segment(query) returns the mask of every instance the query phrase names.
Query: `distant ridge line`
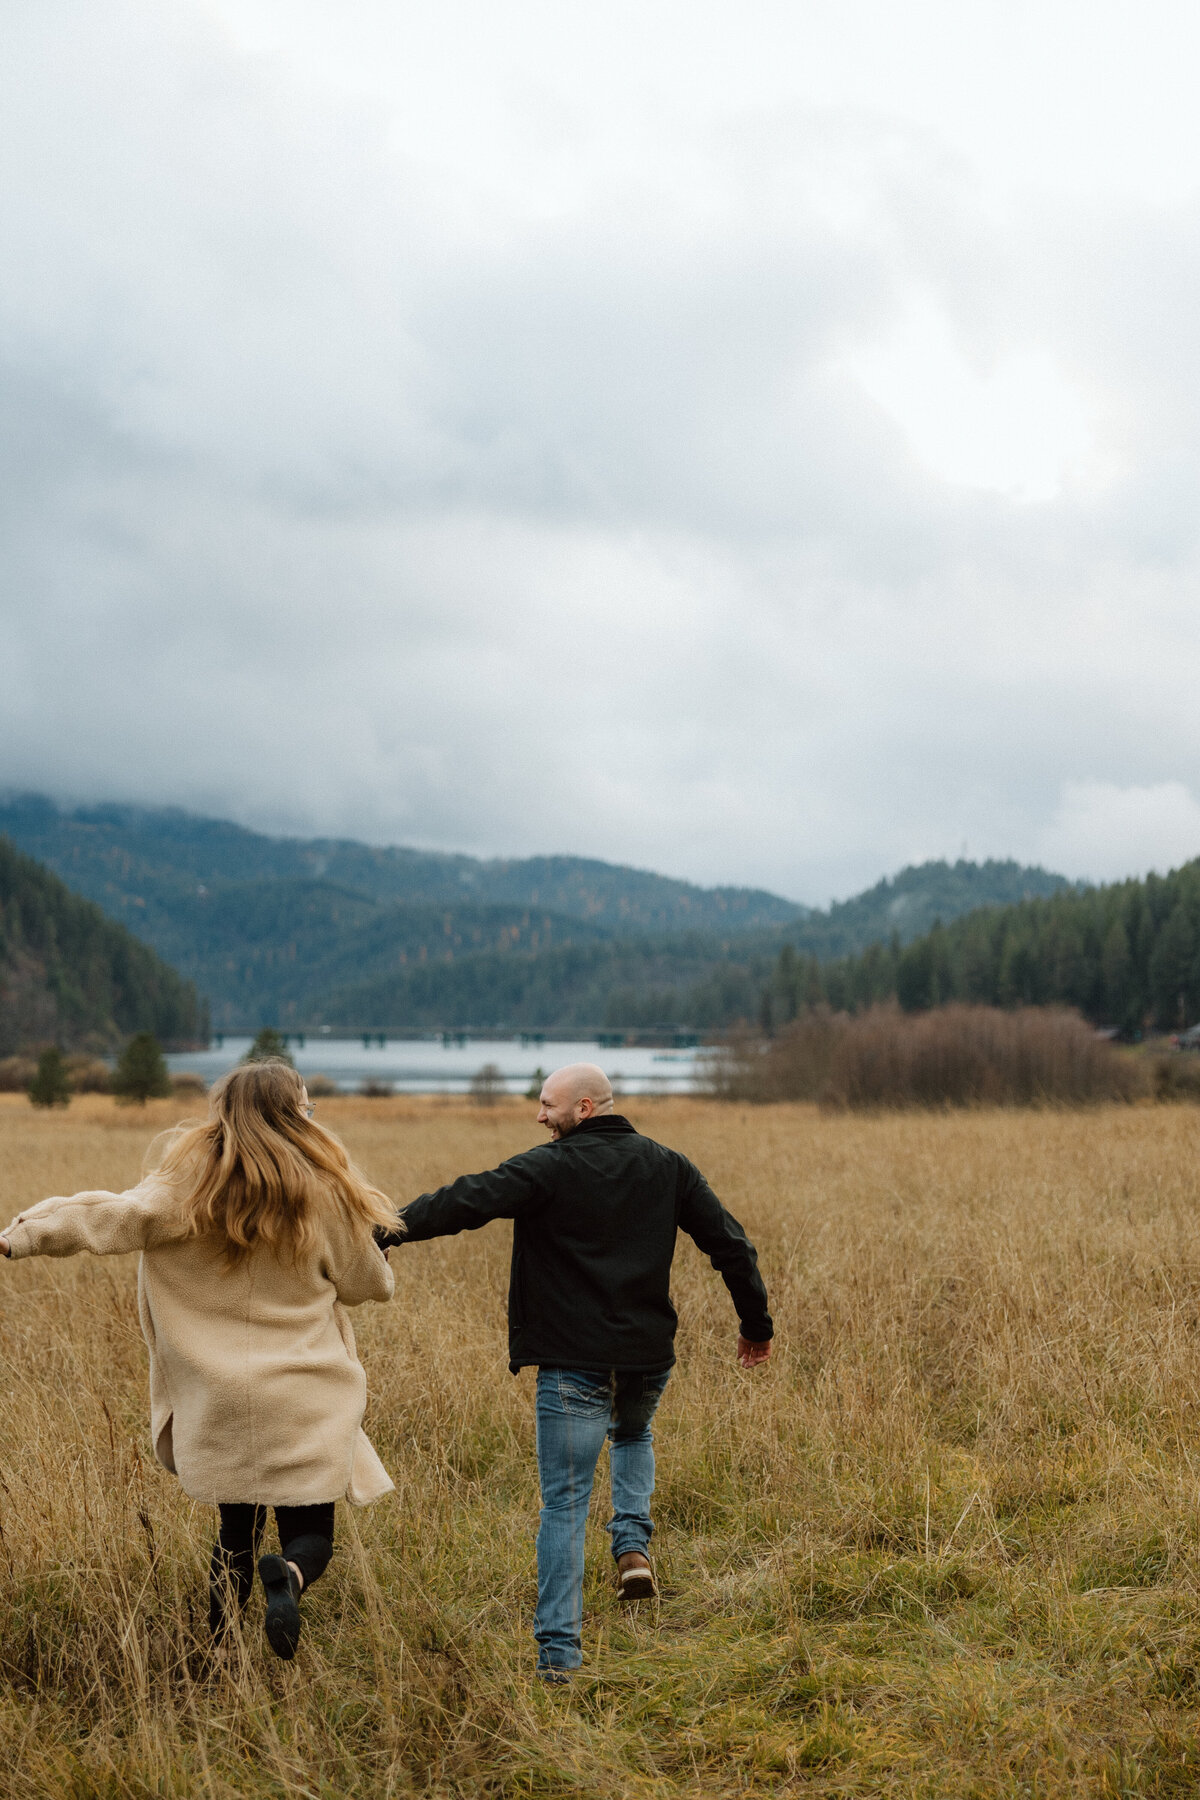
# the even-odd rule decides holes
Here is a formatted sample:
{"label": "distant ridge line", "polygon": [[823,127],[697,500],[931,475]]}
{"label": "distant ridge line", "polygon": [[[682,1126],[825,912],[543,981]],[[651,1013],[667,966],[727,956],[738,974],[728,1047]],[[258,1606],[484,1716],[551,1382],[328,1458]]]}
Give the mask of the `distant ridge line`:
{"label": "distant ridge line", "polygon": [[210,999],[214,1029],[364,1029],[349,1022],[372,1019],[383,1029],[505,1030],[720,1033],[742,1020],[754,1021],[781,947],[824,964],[897,937],[902,943],[966,912],[1064,888],[1065,878],[1008,861],[932,863],[901,871],[823,913],[756,888],[707,888],[630,867],[563,855],[485,861],[459,854],[365,845],[350,839],[271,838],[218,819],[115,803],[67,809],[37,794],[0,799],[0,830],[190,978]]}

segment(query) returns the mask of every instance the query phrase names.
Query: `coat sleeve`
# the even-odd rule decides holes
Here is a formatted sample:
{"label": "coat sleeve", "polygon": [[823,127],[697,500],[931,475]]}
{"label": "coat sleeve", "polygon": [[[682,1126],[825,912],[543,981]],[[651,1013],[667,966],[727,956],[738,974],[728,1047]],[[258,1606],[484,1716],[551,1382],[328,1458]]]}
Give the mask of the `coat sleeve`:
{"label": "coat sleeve", "polygon": [[396,1231],[386,1237],[389,1244],[400,1244],[478,1229],[498,1218],[516,1218],[539,1207],[550,1196],[554,1165],[549,1159],[553,1147],[543,1145],[505,1162],[492,1171],[462,1177],[438,1190],[422,1195],[401,1210]]}
{"label": "coat sleeve", "polygon": [[5,1231],[13,1259],[34,1255],[65,1257],[84,1251],[99,1255],[139,1251],[184,1235],[172,1192],[160,1179],[151,1176],[132,1189],[120,1194],[104,1191],[85,1191],[72,1196],[52,1197],[21,1213]]}
{"label": "coat sleeve", "polygon": [[721,1203],[697,1169],[687,1163],[679,1223],[711,1261],[728,1288],[736,1310],[742,1335],[751,1342],[764,1343],[774,1336],[765,1285],[758,1270],[756,1252],[742,1227]]}
{"label": "coat sleeve", "polygon": [[356,1236],[350,1254],[338,1271],[331,1274],[338,1300],[343,1306],[353,1307],[368,1301],[386,1302],[391,1299],[394,1291],[394,1276],[385,1256],[372,1237],[363,1238]]}

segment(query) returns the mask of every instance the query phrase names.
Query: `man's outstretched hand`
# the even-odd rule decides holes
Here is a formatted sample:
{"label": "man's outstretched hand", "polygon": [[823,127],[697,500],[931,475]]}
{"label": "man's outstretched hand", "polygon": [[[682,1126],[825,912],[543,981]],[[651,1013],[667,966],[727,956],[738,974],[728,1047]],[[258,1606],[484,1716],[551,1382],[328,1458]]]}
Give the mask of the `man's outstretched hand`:
{"label": "man's outstretched hand", "polygon": [[766,1361],[771,1353],[771,1341],[754,1342],[739,1335],[737,1346],[737,1360],[740,1366],[748,1369]]}

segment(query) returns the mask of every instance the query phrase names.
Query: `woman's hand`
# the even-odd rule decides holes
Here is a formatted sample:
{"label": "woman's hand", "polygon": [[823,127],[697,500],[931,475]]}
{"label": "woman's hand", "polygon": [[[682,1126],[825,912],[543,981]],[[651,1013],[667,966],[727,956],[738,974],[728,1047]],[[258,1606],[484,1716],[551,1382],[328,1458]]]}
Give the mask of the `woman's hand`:
{"label": "woman's hand", "polygon": [[10,1247],[7,1238],[0,1237],[0,1255],[8,1258],[11,1254]]}

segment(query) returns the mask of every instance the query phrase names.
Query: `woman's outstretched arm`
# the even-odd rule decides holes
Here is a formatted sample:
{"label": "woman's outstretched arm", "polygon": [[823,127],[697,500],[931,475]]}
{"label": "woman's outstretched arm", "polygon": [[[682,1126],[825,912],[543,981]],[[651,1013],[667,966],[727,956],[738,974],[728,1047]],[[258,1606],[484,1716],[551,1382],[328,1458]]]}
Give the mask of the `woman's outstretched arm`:
{"label": "woman's outstretched arm", "polygon": [[335,1287],[338,1300],[345,1306],[356,1306],[366,1301],[389,1301],[394,1291],[394,1275],[384,1254],[372,1237],[347,1230],[344,1224],[334,1225],[330,1235],[331,1266],[327,1272]]}
{"label": "woman's outstretched arm", "polygon": [[3,1254],[15,1259],[33,1255],[68,1256],[84,1251],[96,1254],[117,1254],[140,1250],[180,1234],[170,1193],[160,1178],[152,1175],[128,1192],[87,1191],[71,1196],[53,1196],[20,1213],[0,1238]]}

